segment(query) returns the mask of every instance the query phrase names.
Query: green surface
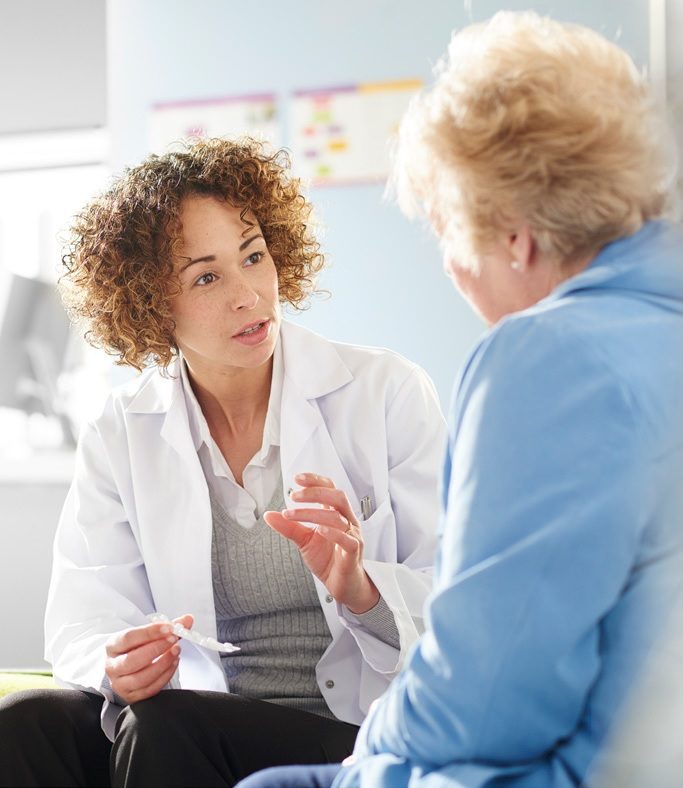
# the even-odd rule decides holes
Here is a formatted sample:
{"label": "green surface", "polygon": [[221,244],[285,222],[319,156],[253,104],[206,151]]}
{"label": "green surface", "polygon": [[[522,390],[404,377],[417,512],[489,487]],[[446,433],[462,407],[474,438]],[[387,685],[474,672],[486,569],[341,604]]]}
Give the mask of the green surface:
{"label": "green surface", "polygon": [[38,688],[53,688],[57,687],[50,673],[35,673],[3,672],[0,671],[0,697],[20,690]]}

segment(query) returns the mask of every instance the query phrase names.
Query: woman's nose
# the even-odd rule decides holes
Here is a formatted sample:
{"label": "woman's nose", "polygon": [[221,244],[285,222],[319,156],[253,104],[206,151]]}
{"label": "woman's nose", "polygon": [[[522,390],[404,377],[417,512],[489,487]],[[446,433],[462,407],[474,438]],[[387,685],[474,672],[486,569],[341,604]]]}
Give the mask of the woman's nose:
{"label": "woman's nose", "polygon": [[260,299],[256,290],[243,280],[236,279],[228,284],[228,298],[230,307],[233,311],[250,310],[256,307]]}

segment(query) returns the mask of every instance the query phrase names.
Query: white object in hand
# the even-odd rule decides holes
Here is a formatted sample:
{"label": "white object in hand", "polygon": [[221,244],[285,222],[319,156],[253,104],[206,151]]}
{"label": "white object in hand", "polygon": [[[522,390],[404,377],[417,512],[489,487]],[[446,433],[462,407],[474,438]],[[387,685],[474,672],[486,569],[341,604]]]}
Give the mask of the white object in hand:
{"label": "white object in hand", "polygon": [[187,628],[178,623],[172,622],[166,615],[158,613],[148,615],[148,619],[153,623],[165,623],[171,626],[173,633],[178,637],[187,639],[196,644],[208,649],[219,652],[228,653],[232,653],[240,650],[240,648],[228,642],[222,643],[213,638],[205,636],[193,630]]}

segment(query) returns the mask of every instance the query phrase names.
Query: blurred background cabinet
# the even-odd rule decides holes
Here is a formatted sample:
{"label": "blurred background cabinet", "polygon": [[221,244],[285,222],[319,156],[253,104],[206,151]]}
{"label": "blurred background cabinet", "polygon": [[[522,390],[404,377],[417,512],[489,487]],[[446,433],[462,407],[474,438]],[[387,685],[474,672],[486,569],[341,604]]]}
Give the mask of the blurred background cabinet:
{"label": "blurred background cabinet", "polygon": [[0,463],[0,594],[2,622],[0,640],[0,669],[42,669],[48,667],[43,658],[43,616],[48,589],[52,557],[52,543],[60,512],[67,493],[73,469],[73,453],[66,451],[39,455],[29,460]]}

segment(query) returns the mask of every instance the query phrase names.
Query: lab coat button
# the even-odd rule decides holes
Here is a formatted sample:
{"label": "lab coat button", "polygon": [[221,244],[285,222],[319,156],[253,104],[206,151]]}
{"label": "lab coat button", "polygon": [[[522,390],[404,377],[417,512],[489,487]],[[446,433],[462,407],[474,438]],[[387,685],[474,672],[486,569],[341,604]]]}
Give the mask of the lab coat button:
{"label": "lab coat button", "polygon": [[325,600],[328,604],[329,603],[333,602],[334,599],[332,595],[331,594],[327,594],[325,598]]}
{"label": "lab coat button", "polygon": [[335,685],[333,680],[329,679],[325,682],[325,686],[327,689],[331,689],[334,688]]}

